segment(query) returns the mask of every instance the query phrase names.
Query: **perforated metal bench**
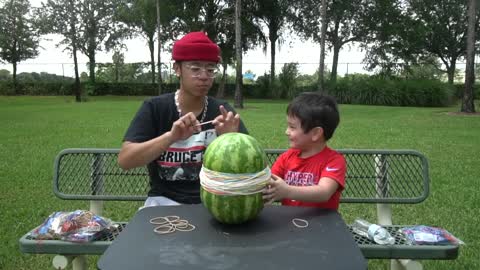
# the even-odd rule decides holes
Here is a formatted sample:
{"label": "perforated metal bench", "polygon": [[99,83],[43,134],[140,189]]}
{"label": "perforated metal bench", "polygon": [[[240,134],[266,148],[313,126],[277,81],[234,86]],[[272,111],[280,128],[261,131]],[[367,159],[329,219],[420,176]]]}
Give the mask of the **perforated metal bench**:
{"label": "perforated metal bench", "polygon": [[[439,246],[409,245],[397,230],[404,226],[392,225],[392,204],[413,204],[423,202],[429,194],[429,176],[427,159],[420,152],[409,150],[338,150],[345,155],[347,162],[346,187],[342,194],[341,203],[377,204],[377,223],[382,224],[395,238],[395,245],[379,245],[364,237],[351,233],[367,259],[392,259],[392,269],[423,269],[417,259],[454,259],[458,257],[458,246],[454,245]],[[98,215],[102,215],[103,201],[144,201],[149,187],[149,177],[145,167],[124,171],[117,165],[117,156],[120,149],[67,149],[60,152],[55,159],[53,190],[57,197],[67,200],[83,200],[90,201],[90,210]],[[86,269],[86,254],[102,254],[126,225],[126,222],[117,222],[118,231],[105,235],[102,239],[89,243],[79,244],[56,240],[44,240],[38,241],[30,238],[27,233],[19,240],[21,251],[25,253],[48,254],[60,254],[54,257],[54,269],[63,269],[72,261],[74,269]],[[267,157],[271,165],[284,150],[279,149],[266,149]]]}

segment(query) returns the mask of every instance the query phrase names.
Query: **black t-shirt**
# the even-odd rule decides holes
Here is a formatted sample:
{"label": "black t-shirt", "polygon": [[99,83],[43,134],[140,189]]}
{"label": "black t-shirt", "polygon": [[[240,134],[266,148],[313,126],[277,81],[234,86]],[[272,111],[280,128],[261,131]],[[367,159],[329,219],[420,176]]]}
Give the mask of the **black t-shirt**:
{"label": "black t-shirt", "polygon": [[[181,203],[191,204],[200,203],[200,188],[199,175],[205,150],[208,145],[217,136],[213,124],[207,124],[202,127],[202,131],[183,141],[179,141],[173,144],[163,153],[153,161],[147,165],[150,177],[150,190],[147,196],[164,196]],[[173,124],[179,117],[174,100],[174,93],[169,93],[148,99],[144,102],[132,121],[124,137],[124,141],[137,142],[144,142],[159,136],[171,130]],[[219,106],[223,105],[227,111],[236,111],[226,102],[208,96],[208,104],[206,116],[204,122],[215,119],[220,113]],[[248,133],[243,123],[244,122],[240,122],[239,132]],[[199,122],[203,112],[203,110],[198,117]]]}

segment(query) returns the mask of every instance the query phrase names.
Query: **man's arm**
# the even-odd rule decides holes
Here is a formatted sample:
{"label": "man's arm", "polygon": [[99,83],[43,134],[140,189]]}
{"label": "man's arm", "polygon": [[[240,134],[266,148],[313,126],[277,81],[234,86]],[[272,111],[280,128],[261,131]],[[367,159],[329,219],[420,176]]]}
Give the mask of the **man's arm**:
{"label": "man's arm", "polygon": [[199,123],[194,114],[190,112],[173,123],[171,130],[153,139],[143,142],[137,142],[125,141],[122,145],[118,158],[118,163],[121,168],[125,170],[146,165],[155,159],[162,153],[167,150],[170,145],[176,141],[180,140],[184,140],[191,136],[194,133],[200,131]]}
{"label": "man's arm", "polygon": [[122,145],[118,158],[118,163],[122,169],[126,170],[142,166],[144,166],[152,161],[156,158],[167,149],[174,142],[171,135],[171,132],[167,132],[160,136],[145,142],[138,143],[136,142],[125,141]]}

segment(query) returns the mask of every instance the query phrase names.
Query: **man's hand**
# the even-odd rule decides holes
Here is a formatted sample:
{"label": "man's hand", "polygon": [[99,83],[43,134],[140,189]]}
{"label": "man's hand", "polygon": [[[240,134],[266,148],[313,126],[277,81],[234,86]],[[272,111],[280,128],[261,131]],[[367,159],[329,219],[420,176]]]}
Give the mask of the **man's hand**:
{"label": "man's hand", "polygon": [[215,118],[213,122],[212,123],[215,127],[215,129],[218,135],[219,135],[231,132],[238,132],[240,120],[240,115],[238,114],[233,115],[233,112],[229,112],[221,105],[219,109],[220,109],[221,114]]}
{"label": "man's hand", "polygon": [[199,132],[201,131],[201,127],[196,125],[200,124],[193,112],[189,112],[173,123],[172,127],[170,131],[171,135],[171,138],[173,142],[186,139],[193,135],[194,133]]}

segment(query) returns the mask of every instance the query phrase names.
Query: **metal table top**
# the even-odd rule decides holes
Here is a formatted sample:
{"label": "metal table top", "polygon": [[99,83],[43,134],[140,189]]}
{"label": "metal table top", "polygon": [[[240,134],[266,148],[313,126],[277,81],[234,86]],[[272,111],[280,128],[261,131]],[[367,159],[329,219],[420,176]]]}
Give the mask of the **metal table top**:
{"label": "metal table top", "polygon": [[[104,253],[98,262],[98,268],[103,270],[140,269],[247,269],[273,269],[277,270],[288,269],[346,269],[351,270],[367,268],[367,263],[340,214],[334,211],[312,208],[277,206],[266,206],[256,219],[242,225],[225,225],[217,222],[203,205],[183,205],[179,206],[164,206],[144,208],[137,212],[126,228]],[[155,225],[150,224],[150,218],[173,215],[187,220],[197,228],[193,231],[185,232],[179,231],[161,235],[154,232]],[[291,222],[295,217],[309,221],[308,228],[298,228]]]}

